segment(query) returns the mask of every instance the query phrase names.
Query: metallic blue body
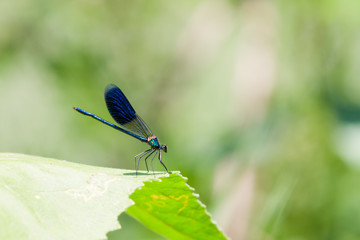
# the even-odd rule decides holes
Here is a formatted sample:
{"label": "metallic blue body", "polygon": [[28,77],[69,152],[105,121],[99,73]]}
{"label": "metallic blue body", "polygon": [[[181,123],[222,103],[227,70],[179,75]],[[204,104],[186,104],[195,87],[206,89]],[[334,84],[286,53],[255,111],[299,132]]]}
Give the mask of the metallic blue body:
{"label": "metallic blue body", "polygon": [[79,108],[74,107],[74,111],[75,110],[83,114],[91,117],[107,125],[125,133],[143,142],[148,142],[147,138],[146,138],[136,135],[133,133],[120,127],[105,120],[93,114]]}
{"label": "metallic blue body", "polygon": [[155,149],[159,149],[160,148],[160,144],[157,138],[156,137],[152,139],[148,141],[148,142],[151,147],[151,148]]}

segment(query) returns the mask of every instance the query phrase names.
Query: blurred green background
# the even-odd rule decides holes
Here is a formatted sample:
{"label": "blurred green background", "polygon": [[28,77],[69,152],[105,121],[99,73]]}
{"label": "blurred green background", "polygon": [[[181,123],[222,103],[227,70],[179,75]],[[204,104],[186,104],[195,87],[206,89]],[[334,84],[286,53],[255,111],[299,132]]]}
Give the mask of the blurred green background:
{"label": "blurred green background", "polygon": [[[113,122],[107,111],[103,98],[103,91],[107,84],[114,83],[123,90],[137,111],[163,143],[168,144],[168,153],[163,155],[165,163],[170,170],[179,170],[186,176],[215,220],[231,239],[343,239],[347,240],[360,239],[360,4],[357,0],[289,1],[282,0],[224,1],[111,1],[89,0],[61,1],[23,0],[19,1],[0,1],[0,151],[32,154],[99,166],[134,169],[133,156],[147,148],[145,144],[72,110],[73,106],[82,108]],[[110,239],[163,239],[123,214],[120,218],[123,229],[109,233]],[[157,161],[154,168],[164,170]]]}

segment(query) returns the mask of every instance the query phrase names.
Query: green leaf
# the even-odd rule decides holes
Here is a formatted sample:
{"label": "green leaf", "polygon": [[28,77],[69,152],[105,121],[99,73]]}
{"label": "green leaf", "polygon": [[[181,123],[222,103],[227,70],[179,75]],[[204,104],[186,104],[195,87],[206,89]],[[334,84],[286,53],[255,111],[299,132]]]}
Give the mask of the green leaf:
{"label": "green leaf", "polygon": [[148,174],[140,173],[136,176],[134,171],[89,166],[58,160],[18,154],[10,154],[0,153],[0,239],[37,239],[104,239],[108,231],[120,228],[118,216],[134,203],[129,199],[129,195],[137,188],[143,185],[144,181],[156,179],[165,174]]}
{"label": "green leaf", "polygon": [[74,239],[105,239],[108,232],[120,228],[118,216],[125,211],[156,232],[171,239],[226,239],[223,235],[211,221],[203,206],[179,174],[150,173],[140,172],[136,176],[134,171],[90,166],[52,159],[25,155],[0,153],[0,238],[9,240],[16,239],[65,239],[69,240]]}
{"label": "green leaf", "polygon": [[217,226],[213,223],[203,204],[198,199],[191,188],[186,183],[186,179],[177,174],[172,174],[166,178],[161,178],[161,181],[157,181],[145,182],[144,186],[134,192],[131,197],[135,204],[128,208],[126,212],[152,230],[170,239],[226,239],[222,232],[218,230]]}

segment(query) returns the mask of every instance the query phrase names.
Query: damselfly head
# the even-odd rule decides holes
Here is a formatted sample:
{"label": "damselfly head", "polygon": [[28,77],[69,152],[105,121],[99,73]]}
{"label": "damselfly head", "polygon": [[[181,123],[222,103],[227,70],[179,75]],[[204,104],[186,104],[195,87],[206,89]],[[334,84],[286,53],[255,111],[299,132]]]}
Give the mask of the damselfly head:
{"label": "damselfly head", "polygon": [[166,154],[167,150],[167,146],[165,145],[161,145],[160,149],[161,147],[161,151],[162,149]]}

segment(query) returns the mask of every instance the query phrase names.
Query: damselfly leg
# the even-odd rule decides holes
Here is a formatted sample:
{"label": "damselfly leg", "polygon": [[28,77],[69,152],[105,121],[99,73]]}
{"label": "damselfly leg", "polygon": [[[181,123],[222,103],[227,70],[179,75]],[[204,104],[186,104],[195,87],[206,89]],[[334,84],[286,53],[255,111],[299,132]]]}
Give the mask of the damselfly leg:
{"label": "damselfly leg", "polygon": [[147,159],[149,157],[156,151],[156,149],[154,150],[149,154],[147,156],[145,159],[146,169],[147,167],[147,172],[149,172],[148,168]]}
{"label": "damselfly leg", "polygon": [[[149,149],[145,151],[140,153],[135,156],[135,164],[136,174],[139,168],[139,165],[140,159],[152,150],[153,149]],[[137,158],[139,156],[138,160],[137,162]]]}
{"label": "damselfly leg", "polygon": [[161,157],[161,150],[159,150],[159,157],[158,158],[160,162],[164,167],[168,173],[169,173],[169,172],[164,163],[162,162]]}

